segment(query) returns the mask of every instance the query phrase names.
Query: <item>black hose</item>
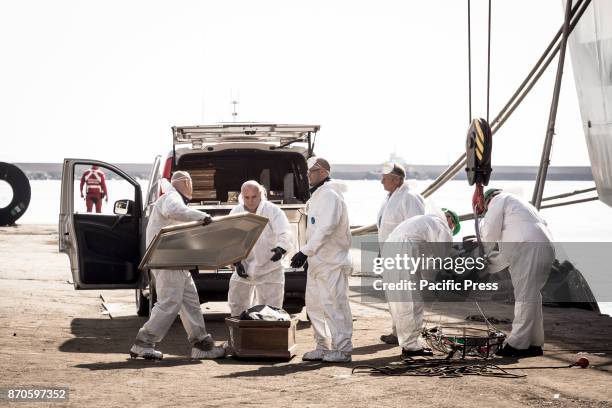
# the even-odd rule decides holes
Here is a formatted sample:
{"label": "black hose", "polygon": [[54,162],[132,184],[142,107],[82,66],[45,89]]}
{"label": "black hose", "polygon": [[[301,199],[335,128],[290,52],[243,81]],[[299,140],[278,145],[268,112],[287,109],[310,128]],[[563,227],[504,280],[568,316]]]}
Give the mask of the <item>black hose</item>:
{"label": "black hose", "polygon": [[25,212],[29,205],[31,197],[31,189],[29,181],[25,174],[16,166],[5,162],[0,162],[0,180],[7,182],[12,189],[13,193],[13,197],[11,201],[6,207],[0,208],[0,226],[6,226],[13,225]]}

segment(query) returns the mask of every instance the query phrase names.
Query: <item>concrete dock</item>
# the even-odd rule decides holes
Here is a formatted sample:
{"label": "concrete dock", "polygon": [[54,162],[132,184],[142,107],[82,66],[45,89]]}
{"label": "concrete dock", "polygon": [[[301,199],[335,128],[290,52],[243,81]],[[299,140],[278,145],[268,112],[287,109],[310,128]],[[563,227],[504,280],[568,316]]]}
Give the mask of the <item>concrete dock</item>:
{"label": "concrete dock", "polygon": [[[0,387],[69,387],[69,402],[65,405],[106,407],[143,406],[273,406],[330,407],[334,406],[445,407],[488,406],[505,407],[543,406],[564,407],[612,407],[612,317],[582,310],[545,307],[545,356],[517,361],[495,359],[493,363],[506,368],[569,365],[580,357],[587,357],[591,363],[587,369],[575,368],[512,370],[517,374],[527,374],[524,378],[510,379],[469,376],[447,379],[350,373],[353,367],[363,364],[382,366],[399,362],[399,348],[380,343],[379,336],[389,331],[390,319],[384,303],[364,304],[355,290],[350,293],[354,321],[353,362],[344,366],[301,361],[301,355],[314,347],[311,329],[303,311],[297,332],[298,355],[289,362],[252,362],[227,359],[208,361],[193,361],[186,357],[190,350],[181,322],[177,320],[159,347],[166,357],[160,362],[129,359],[128,351],[139,328],[147,319],[135,315],[134,291],[75,291],[72,285],[68,257],[57,252],[57,228],[53,225],[26,225],[0,228]],[[429,305],[426,316],[429,324],[464,322],[466,316],[478,313],[471,303]],[[202,308],[209,330],[218,341],[227,340],[227,331],[221,318],[226,310],[224,304],[203,304]],[[512,319],[512,304],[483,304],[487,315],[502,319]],[[61,403],[31,403],[35,406],[57,406]],[[510,324],[500,324],[499,328],[509,333]],[[352,278],[351,286],[358,287],[358,278]]]}

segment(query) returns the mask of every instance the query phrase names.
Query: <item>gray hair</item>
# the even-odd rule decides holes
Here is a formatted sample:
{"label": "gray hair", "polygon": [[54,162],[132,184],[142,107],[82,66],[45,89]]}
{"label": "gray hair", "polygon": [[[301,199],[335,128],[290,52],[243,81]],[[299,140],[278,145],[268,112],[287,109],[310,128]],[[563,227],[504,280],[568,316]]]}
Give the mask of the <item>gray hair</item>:
{"label": "gray hair", "polygon": [[241,187],[241,193],[239,198],[242,199],[242,194],[245,189],[249,187],[254,188],[255,188],[260,192],[262,200],[266,200],[267,196],[267,192],[264,186],[261,185],[261,184],[254,180],[249,180],[245,182],[244,182]]}
{"label": "gray hair", "polygon": [[406,171],[404,167],[398,163],[388,162],[383,165],[382,174],[389,174],[397,176],[401,178],[402,180],[406,178]]}

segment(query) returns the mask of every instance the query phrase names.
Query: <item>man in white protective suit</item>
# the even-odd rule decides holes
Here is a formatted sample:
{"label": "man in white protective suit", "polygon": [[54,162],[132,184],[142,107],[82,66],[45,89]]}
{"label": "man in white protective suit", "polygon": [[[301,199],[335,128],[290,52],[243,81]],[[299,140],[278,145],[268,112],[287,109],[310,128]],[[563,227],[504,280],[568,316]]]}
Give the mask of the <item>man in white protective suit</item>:
{"label": "man in white protective suit", "polygon": [[503,347],[495,353],[502,356],[521,357],[539,356],[543,354],[544,335],[541,291],[547,281],[555,255],[552,236],[545,221],[534,206],[517,196],[503,192],[499,189],[490,189],[485,192],[485,214],[480,227],[482,242],[498,243],[500,256],[509,264],[509,271],[514,291],[515,303],[512,330]]}
{"label": "man in white protective suit", "polygon": [[232,316],[238,316],[244,311],[255,305],[267,305],[282,308],[284,297],[284,272],[281,260],[283,256],[292,246],[292,236],[289,222],[284,212],[276,205],[266,200],[265,188],[253,179],[244,183],[241,188],[240,204],[233,208],[230,214],[236,214],[248,212],[268,218],[268,223],[247,258],[235,264],[236,270],[232,275],[229,285],[228,302]]}
{"label": "man in white protective suit", "polygon": [[[225,350],[221,347],[217,347],[211,335],[207,333],[200,305],[198,293],[189,270],[172,270],[156,269],[151,271],[154,277],[157,296],[157,301],[153,307],[150,318],[139,331],[134,344],[130,350],[131,358],[141,357],[147,359],[163,359],[163,354],[155,349],[155,344],[162,340],[173,323],[179,313],[189,341],[192,345],[191,357],[197,359],[218,358],[224,356]],[[146,241],[147,247],[159,231],[164,227],[191,221],[203,220],[206,225],[213,221],[208,214],[188,207],[193,191],[192,182],[189,173],[182,171],[177,171],[172,175],[171,184],[165,182],[164,193],[155,203],[146,229]]]}
{"label": "man in white protective suit", "polygon": [[[401,165],[394,163],[387,163],[383,164],[381,183],[388,194],[379,211],[377,216],[378,236],[378,241],[381,248],[391,232],[402,222],[414,216],[425,214],[425,205],[424,198],[419,194],[410,190],[408,185],[405,180],[406,176],[406,171]],[[388,344],[398,344],[398,340],[395,326],[393,324],[391,333],[380,337],[381,341]]]}
{"label": "man in white protective suit", "polygon": [[292,257],[291,266],[295,268],[303,266],[308,259],[307,283],[305,298],[306,307],[314,332],[316,349],[303,354],[303,361],[350,362],[352,358],[352,317],[348,297],[348,278],[352,270],[352,265],[349,253],[351,238],[347,208],[343,197],[346,187],[343,183],[330,179],[330,165],[326,159],[313,157],[308,160],[308,174],[311,196],[307,204],[307,216],[306,245]]}
{"label": "man in white protective suit", "polygon": [[[395,258],[397,254],[416,258],[425,256],[442,258],[448,255],[452,241],[452,236],[457,234],[461,228],[458,216],[452,210],[443,209],[434,213],[415,216],[399,224],[388,237],[382,253],[383,258]],[[390,290],[391,286],[386,286],[386,294],[392,319],[396,328],[402,357],[427,356],[433,355],[432,350],[423,346],[420,341],[420,337],[423,325],[424,305],[418,286],[419,280],[427,278],[423,275],[426,269],[420,266],[417,270],[411,271],[394,268],[383,272],[383,281],[388,284],[395,284],[405,280],[415,282],[417,290],[412,290],[404,288]]]}
{"label": "man in white protective suit", "polygon": [[425,214],[425,202],[423,197],[419,194],[410,190],[406,180],[405,182],[406,173],[404,169],[401,165],[394,163],[387,163],[383,166],[381,183],[388,194],[379,211],[377,219],[378,233],[378,239],[380,243],[384,243],[387,239],[390,233],[403,221],[414,216]]}

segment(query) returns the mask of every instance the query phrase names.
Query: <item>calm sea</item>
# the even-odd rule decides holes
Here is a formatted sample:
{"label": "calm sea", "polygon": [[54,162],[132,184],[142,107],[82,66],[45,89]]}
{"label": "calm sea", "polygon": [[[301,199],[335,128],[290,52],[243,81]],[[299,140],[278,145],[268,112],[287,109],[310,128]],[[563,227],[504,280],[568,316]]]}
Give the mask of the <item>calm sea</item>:
{"label": "calm sea", "polygon": [[[544,217],[547,221],[556,241],[563,242],[612,242],[612,208],[597,201],[575,205],[543,210]],[[378,209],[386,194],[378,180],[347,181],[348,191],[345,197],[349,211],[349,215],[352,225],[364,225],[374,223]],[[18,222],[24,224],[56,224],[58,220],[60,197],[60,180],[55,180],[31,181],[32,196],[30,205],[26,213]],[[465,181],[451,181],[430,198],[439,206],[450,208],[462,214],[470,212],[472,189]],[[546,185],[545,196],[558,194],[591,187],[594,183],[586,181],[549,181]],[[533,187],[533,181],[504,181],[490,184],[530,199]],[[120,199],[133,197],[133,190],[127,183],[115,180],[108,180],[109,203]],[[5,186],[0,189],[0,207],[6,206],[12,192]],[[474,234],[473,221],[463,222],[461,235]],[[422,191],[430,181],[409,181],[410,186],[416,191]],[[601,307],[607,314],[612,314],[612,304],[601,303]],[[75,200],[78,211],[84,211],[84,205],[80,198],[76,196]],[[578,264],[577,266],[588,280],[588,272]],[[142,190],[146,191],[148,182],[141,179]],[[112,211],[112,205],[105,203],[105,212]]]}

